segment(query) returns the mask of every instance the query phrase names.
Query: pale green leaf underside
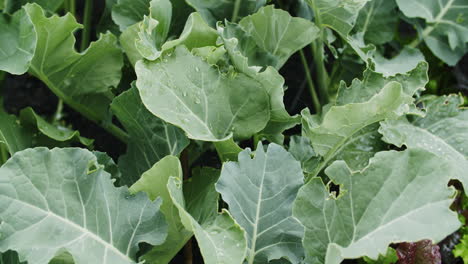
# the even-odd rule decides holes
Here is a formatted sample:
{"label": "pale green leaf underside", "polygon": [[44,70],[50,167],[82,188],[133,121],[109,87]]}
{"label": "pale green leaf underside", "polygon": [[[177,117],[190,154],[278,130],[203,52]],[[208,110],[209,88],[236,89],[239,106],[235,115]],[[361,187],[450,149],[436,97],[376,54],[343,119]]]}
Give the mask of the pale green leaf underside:
{"label": "pale green leaf underside", "polygon": [[241,264],[244,260],[246,252],[246,247],[245,232],[232,218],[228,211],[224,210],[212,220],[204,223],[200,223],[189,214],[185,206],[185,201],[182,190],[182,184],[180,180],[174,177],[170,177],[167,187],[173,202],[178,209],[181,220],[185,227],[194,233],[201,251],[205,264]]}
{"label": "pale green leaf underside", "polygon": [[294,214],[306,228],[303,244],[306,250],[307,262],[312,263],[339,264],[342,260],[366,256],[376,259],[379,254],[385,254],[388,246],[391,242],[414,241],[429,239],[438,242],[459,228],[460,224],[457,218],[457,214],[449,209],[455,193],[453,188],[447,187],[447,183],[453,175],[448,164],[436,156],[422,149],[399,152],[378,152],[364,170],[352,172],[344,161],[337,161],[327,168],[326,173],[333,182],[340,185],[340,197],[334,198],[320,178],[314,178],[300,190],[294,206]]}
{"label": "pale green leaf underside", "polygon": [[58,149],[34,148],[17,153],[0,168],[0,218],[2,222],[0,226],[0,252],[9,249],[19,252],[20,259],[32,264],[47,264],[60,250],[66,250],[72,255],[76,264],[103,263],[113,264],[122,263],[134,263],[139,241],[155,245],[160,244],[165,240],[167,229],[163,216],[159,210],[161,199],[151,202],[144,193],[130,196],[126,187],[115,188],[108,173],[97,163],[95,155],[86,150],[74,148]]}
{"label": "pale green leaf underside", "polygon": [[189,141],[182,130],[166,122],[155,116],[145,108],[140,98],[138,90],[133,86],[131,89],[123,93],[114,99],[111,106],[112,111],[123,125],[129,136],[129,143],[127,147],[127,152],[119,158],[119,165],[123,174],[122,183],[130,185],[139,179],[142,174],[149,169],[158,161],[167,155],[179,155],[182,151],[189,143]]}
{"label": "pale green leaf underside", "polygon": [[227,202],[230,212],[238,223],[245,229],[247,234],[248,250],[247,260],[249,264],[258,263],[266,263],[270,260],[282,258],[287,258],[293,263],[298,263],[303,253],[300,243],[304,228],[292,217],[292,204],[299,188],[303,182],[303,176],[300,164],[294,157],[277,144],[270,144],[265,152],[260,142],[253,158],[251,158],[251,150],[245,150],[240,153],[237,162],[229,162],[224,164],[219,181],[216,185],[217,191],[221,193],[223,200]]}
{"label": "pale green leaf underside", "polygon": [[233,134],[235,138],[246,138],[263,129],[270,118],[269,103],[269,97],[262,84],[244,74],[222,73],[216,68],[211,66],[200,58],[193,55],[183,46],[178,46],[173,53],[169,54],[154,62],[139,61],[136,66],[137,84],[143,102],[150,112],[168,122],[180,127],[185,131],[189,138],[208,141],[222,141],[227,139]]}
{"label": "pale green leaf underside", "polygon": [[410,117],[411,121],[404,119],[382,122],[379,131],[383,136],[383,140],[389,143],[401,147],[403,144],[409,148],[422,148],[432,153],[437,155],[446,162],[451,165],[455,172],[455,178],[459,179],[467,189],[468,187],[468,178],[467,174],[468,166],[468,111],[458,108],[463,101],[462,97],[454,95],[432,98],[426,101],[423,101],[427,109],[427,113],[425,117]]}

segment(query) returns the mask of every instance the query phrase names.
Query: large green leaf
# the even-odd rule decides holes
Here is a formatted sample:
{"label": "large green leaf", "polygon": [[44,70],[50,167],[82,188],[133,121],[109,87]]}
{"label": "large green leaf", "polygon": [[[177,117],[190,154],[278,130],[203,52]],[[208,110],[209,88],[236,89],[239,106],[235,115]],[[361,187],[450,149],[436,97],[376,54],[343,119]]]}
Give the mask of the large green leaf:
{"label": "large green leaf", "polygon": [[246,17],[241,20],[238,25],[228,22],[225,29],[218,24],[218,29],[225,42],[230,41],[234,41],[233,45],[227,45],[227,49],[234,62],[239,69],[243,67],[235,58],[239,52],[248,59],[249,66],[272,66],[277,69],[281,68],[290,56],[297,51],[310,43],[318,37],[318,28],[311,22],[305,19],[297,17],[293,17],[287,12],[280,9],[275,9],[272,5],[262,8],[254,14]]}
{"label": "large green leaf", "polygon": [[316,176],[331,161],[336,158],[336,155],[345,147],[347,142],[351,141],[359,138],[359,133],[366,133],[362,130],[368,126],[386,119],[395,119],[410,111],[413,100],[412,96],[417,91],[423,89],[427,81],[427,64],[424,62],[419,64],[415,69],[405,74],[399,74],[393,77],[386,78],[368,69],[364,73],[362,81],[355,78],[349,88],[342,82],[338,92],[336,104],[330,107],[321,115],[311,115],[307,109],[302,111],[303,123],[303,134],[309,138],[316,153],[323,156],[323,160],[312,174],[312,176]]}
{"label": "large green leaf", "polygon": [[383,136],[383,140],[389,143],[401,147],[403,144],[409,148],[422,148],[439,156],[453,167],[456,172],[455,177],[461,181],[466,188],[468,188],[468,177],[467,173],[468,165],[468,111],[458,108],[463,102],[462,96],[453,95],[448,96],[436,97],[421,101],[426,106],[427,113],[425,117],[411,116],[409,121],[405,118],[397,120],[382,122],[379,131]]}
{"label": "large green leaf", "polygon": [[182,128],[187,134],[189,138],[208,141],[222,141],[227,139],[233,134],[235,138],[246,138],[263,129],[270,118],[269,103],[269,97],[262,84],[256,80],[242,73],[220,72],[218,68],[212,66],[198,57],[193,55],[183,46],[178,46],[172,54],[168,54],[154,62],[139,61],[136,66],[137,84],[143,102],[150,112],[166,121]]}
{"label": "large green leaf", "polygon": [[158,162],[151,168],[143,174],[137,182],[131,186],[130,190],[133,194],[141,191],[146,192],[151,200],[161,197],[163,201],[160,211],[163,213],[168,224],[168,235],[164,243],[161,245],[153,247],[150,251],[145,254],[142,258],[150,263],[156,264],[163,263],[167,264],[178,252],[185,244],[192,235],[192,232],[185,229],[181,222],[177,208],[172,201],[167,186],[170,177],[174,177],[178,179],[182,179],[182,169],[178,158],[174,156],[167,156]]}
{"label": "large green leaf", "polygon": [[398,55],[390,59],[385,58],[376,51],[373,55],[372,60],[375,72],[382,73],[384,77],[394,76],[398,74],[403,74],[408,72],[413,69],[417,68],[418,64],[425,61],[423,54],[417,49],[412,48],[405,46]]}
{"label": "large green leaf", "polygon": [[73,32],[83,26],[79,25],[70,13],[60,18],[55,15],[50,18],[46,17],[41,7],[35,4],[29,4],[24,7],[32,22],[37,33],[37,47],[30,67],[29,72],[40,79],[59,97],[67,104],[93,121],[98,122],[106,119],[111,96],[109,88],[117,86],[121,78],[122,56],[121,51],[117,45],[115,37],[109,33],[102,35],[99,40],[91,44],[89,48],[83,53],[77,53],[74,48],[75,40]]}
{"label": "large green leaf", "polygon": [[399,8],[407,17],[414,18],[423,18],[426,22],[426,26],[420,36],[425,42],[431,51],[442,60],[449,65],[455,65],[458,61],[468,50],[468,17],[467,13],[468,7],[468,3],[464,0],[415,0],[411,1],[401,0],[396,0]]}
{"label": "large green leaf", "polygon": [[40,132],[35,138],[36,144],[42,145],[41,142],[41,138],[45,136],[48,139],[55,141],[54,143],[63,142],[78,142],[85,146],[91,146],[94,140],[90,139],[80,136],[80,132],[57,124],[55,125],[48,122],[36,113],[30,106],[20,111],[20,118],[22,126],[33,131],[36,130]]}
{"label": "large green leaf", "polygon": [[21,260],[31,264],[48,263],[59,251],[66,250],[72,255],[76,264],[101,263],[136,263],[135,257],[140,241],[155,245],[162,243],[166,237],[167,227],[160,209],[161,199],[151,202],[144,193],[131,196],[126,187],[115,188],[108,173],[104,171],[102,165],[97,164],[95,155],[86,150],[74,148],[49,150],[45,148],[34,148],[17,153],[0,168],[0,218],[2,222],[1,228],[0,251],[10,249],[18,252]]}
{"label": "large green leaf", "polygon": [[300,164],[291,154],[278,145],[270,144],[265,152],[261,143],[259,143],[253,159],[250,149],[242,151],[239,155],[238,162],[230,162],[224,163],[220,178],[216,185],[216,189],[221,193],[223,200],[227,202],[230,211],[236,221],[246,230],[248,246],[247,264],[266,263],[271,260],[285,258],[294,263],[298,263],[303,255],[303,250],[301,246],[301,240],[303,233],[303,228],[292,215],[292,205],[298,190],[303,183],[303,176]]}
{"label": "large green leaf", "polygon": [[397,28],[398,16],[396,8],[396,4],[394,1],[382,0],[371,0],[361,9],[354,28],[353,31],[359,32],[363,32],[363,36],[366,43],[383,44],[393,40]]}
{"label": "large green leaf", "polygon": [[119,158],[119,166],[123,174],[121,183],[130,185],[139,179],[142,174],[153,166],[153,164],[160,160],[167,155],[179,155],[182,150],[190,143],[182,130],[156,117],[147,110],[141,101],[138,91],[134,86],[132,88],[115,98],[111,105],[111,109],[122,124],[129,135],[127,149],[127,153]]}
{"label": "large green leaf", "polygon": [[23,9],[18,11],[11,17],[5,14],[0,14],[0,71],[6,71],[13,74],[24,74],[28,69],[35,52],[37,36],[30,18]]}
{"label": "large green leaf", "polygon": [[334,30],[344,37],[347,36],[353,27],[359,13],[359,10],[365,5],[368,0],[356,0],[352,1],[344,0],[336,0],[332,1],[328,0],[306,0],[312,9],[314,13],[314,20],[317,25],[321,28],[328,27]]}
{"label": "large green leaf", "polygon": [[[199,12],[207,23],[214,27],[217,21],[224,21],[225,19],[232,20],[234,16],[241,17],[251,14],[255,12],[262,6],[266,3],[266,0],[227,0],[223,1],[215,0],[186,0],[186,2]],[[237,14],[235,14],[235,8],[236,2],[238,2],[239,9]]]}
{"label": "large green leaf", "polygon": [[457,214],[449,209],[454,199],[455,190],[451,187],[447,187],[447,183],[452,175],[449,164],[423,149],[402,151],[378,152],[363,171],[351,171],[344,161],[337,161],[327,168],[326,173],[333,182],[340,185],[340,193],[338,197],[333,196],[319,178],[314,178],[300,190],[294,205],[294,214],[306,228],[303,244],[306,251],[306,261],[312,263],[339,264],[343,259],[367,256],[377,260],[378,254],[385,254],[390,243],[405,241],[417,241],[423,239],[431,239],[438,242],[460,227]]}
{"label": "large green leaf", "polygon": [[[242,264],[244,260],[246,252],[246,247],[245,232],[232,218],[228,211],[224,210],[208,221],[201,223],[188,212],[186,207],[182,189],[182,182],[175,177],[171,177],[167,186],[173,202],[179,210],[180,217],[185,227],[194,233],[204,260],[205,264]],[[216,212],[217,207],[210,208]],[[211,189],[214,189],[214,185],[210,185]],[[217,202],[217,194],[216,199]]]}

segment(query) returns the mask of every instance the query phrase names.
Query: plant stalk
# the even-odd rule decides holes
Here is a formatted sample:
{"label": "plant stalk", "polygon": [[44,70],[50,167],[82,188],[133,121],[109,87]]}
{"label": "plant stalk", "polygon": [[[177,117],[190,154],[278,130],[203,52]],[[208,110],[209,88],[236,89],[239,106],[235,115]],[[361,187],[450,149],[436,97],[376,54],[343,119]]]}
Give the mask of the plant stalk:
{"label": "plant stalk", "polygon": [[323,34],[321,33],[320,37],[312,43],[311,47],[313,52],[314,58],[314,63],[316,67],[317,79],[317,84],[319,93],[319,97],[323,106],[329,102],[328,87],[328,74],[325,68],[324,59],[324,53]]}
{"label": "plant stalk", "polygon": [[105,123],[94,113],[85,108],[81,105],[77,103],[71,98],[65,94],[57,87],[45,76],[41,76],[40,72],[35,66],[31,65],[30,68],[34,76],[38,77],[42,82],[46,84],[49,88],[57,97],[61,99],[69,106],[73,109],[81,114],[88,119],[92,121],[103,128],[122,142],[127,143],[128,139],[127,133],[120,128],[113,124],[109,122]]}
{"label": "plant stalk", "polygon": [[300,53],[301,61],[302,62],[306,77],[306,79],[309,89],[312,99],[314,107],[316,113],[319,113],[321,110],[321,104],[317,94],[316,89],[311,76],[310,69],[303,51],[304,50],[300,50],[299,53]]}
{"label": "plant stalk", "polygon": [[88,47],[90,39],[91,31],[91,20],[92,16],[93,0],[86,0],[85,3],[84,12],[84,16],[83,20],[84,28],[82,32],[81,47],[80,45],[81,51],[83,51]]}
{"label": "plant stalk", "polygon": [[74,0],[68,0],[68,9],[67,11],[71,13],[74,16],[76,16],[76,1]]}
{"label": "plant stalk", "polygon": [[9,156],[8,154],[8,150],[5,144],[0,144],[0,149],[1,161],[0,159],[1,164],[0,165],[2,165],[7,161]]}
{"label": "plant stalk", "polygon": [[[180,156],[181,166],[182,166],[183,178],[184,181],[188,180],[190,176],[190,171],[189,158],[188,149],[187,148],[182,151],[182,152]],[[192,239],[189,239],[185,245],[184,244],[183,252],[184,260],[184,264],[193,264],[193,250]]]}
{"label": "plant stalk", "polygon": [[241,0],[235,0],[233,11],[231,19],[231,22],[234,23],[237,21],[239,11],[241,2]]}

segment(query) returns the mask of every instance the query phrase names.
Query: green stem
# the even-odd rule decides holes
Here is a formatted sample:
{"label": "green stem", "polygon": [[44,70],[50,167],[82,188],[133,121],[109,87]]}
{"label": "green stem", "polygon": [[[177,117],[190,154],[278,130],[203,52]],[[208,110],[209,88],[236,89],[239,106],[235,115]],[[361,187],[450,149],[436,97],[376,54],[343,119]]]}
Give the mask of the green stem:
{"label": "green stem", "polygon": [[88,47],[90,38],[91,30],[91,21],[92,15],[93,1],[91,0],[87,0],[85,1],[84,14],[84,18],[83,20],[84,28],[82,32],[82,39],[80,49],[81,47],[81,51],[83,51]]}
{"label": "green stem", "polygon": [[421,42],[423,40],[434,30],[434,28],[433,26],[429,26],[425,28],[420,37],[419,36],[410,43],[409,46],[413,48],[416,48]]}
{"label": "green stem", "polygon": [[327,104],[329,102],[328,87],[328,74],[325,68],[324,59],[324,53],[323,34],[321,33],[320,37],[312,43],[312,48],[314,56],[314,63],[316,67],[317,78],[317,82],[320,100],[323,105]]}
{"label": "green stem", "polygon": [[63,106],[63,100],[60,98],[58,99],[57,108],[53,118],[53,121],[56,122],[60,120],[61,120],[62,116]]}
{"label": "green stem", "polygon": [[5,144],[0,144],[0,148],[1,162],[0,160],[1,164],[0,165],[2,165],[7,161],[9,156],[8,154],[8,150]]}
{"label": "green stem", "polygon": [[67,0],[69,1],[68,6],[68,12],[69,12],[74,16],[76,16],[76,4],[75,0]]}
{"label": "green stem", "polygon": [[303,65],[306,77],[306,81],[307,81],[312,98],[313,103],[314,107],[316,113],[319,113],[321,110],[321,105],[318,97],[316,91],[311,75],[309,66],[305,57],[303,50],[300,50],[299,53],[300,53],[301,61]]}
{"label": "green stem", "polygon": [[40,74],[41,72],[33,65],[31,65],[30,68],[32,74],[37,77],[48,86],[51,91],[59,98],[65,103],[73,109],[83,115],[83,116],[97,124],[103,128],[108,132],[113,135],[120,140],[125,143],[127,143],[128,136],[126,132],[121,129],[113,124],[108,122],[102,122],[101,118],[95,113],[82,105],[78,103],[72,98],[68,96],[51,82],[44,74]]}
{"label": "green stem", "polygon": [[232,15],[231,22],[235,23],[238,17],[239,10],[240,8],[241,0],[236,0],[234,6],[233,12]]}

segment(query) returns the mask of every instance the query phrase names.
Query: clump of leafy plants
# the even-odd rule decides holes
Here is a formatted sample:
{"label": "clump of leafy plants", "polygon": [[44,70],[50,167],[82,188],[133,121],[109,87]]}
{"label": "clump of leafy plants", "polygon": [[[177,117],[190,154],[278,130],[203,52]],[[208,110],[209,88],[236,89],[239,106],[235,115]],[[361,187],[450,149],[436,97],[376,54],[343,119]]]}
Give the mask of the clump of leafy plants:
{"label": "clump of leafy plants", "polygon": [[464,190],[468,187],[468,112],[464,109],[467,91],[468,7],[467,0],[234,0],[216,1],[194,0],[53,0],[0,0],[0,161],[0,263],[153,264],[181,263],[234,264],[300,263],[317,264],[362,263],[408,264],[454,264],[468,261],[467,197]]}

